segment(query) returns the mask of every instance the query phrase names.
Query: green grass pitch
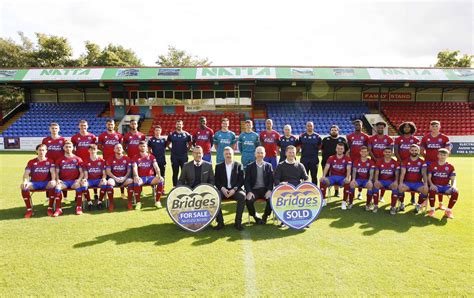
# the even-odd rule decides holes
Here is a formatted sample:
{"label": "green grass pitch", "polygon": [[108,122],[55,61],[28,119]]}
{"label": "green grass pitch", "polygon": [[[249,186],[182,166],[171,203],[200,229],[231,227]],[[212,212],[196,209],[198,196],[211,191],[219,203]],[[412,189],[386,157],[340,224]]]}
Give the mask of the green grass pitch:
{"label": "green grass pitch", "polygon": [[[165,209],[154,209],[150,188],[145,188],[144,208],[139,211],[126,211],[126,201],[118,199],[116,212],[96,211],[76,217],[70,205],[63,208],[65,214],[58,218],[47,217],[43,194],[34,194],[35,217],[23,220],[24,207],[19,188],[24,167],[28,159],[33,158],[33,153],[1,153],[0,158],[0,273],[0,296],[113,296],[122,295],[145,296],[157,295],[164,296],[259,296],[372,295],[394,296],[435,295],[473,296],[474,225],[473,216],[473,180],[474,157],[453,157],[449,160],[456,167],[460,197],[453,211],[456,219],[446,220],[440,210],[433,219],[413,214],[413,206],[409,206],[406,212],[393,216],[389,215],[386,201],[377,214],[363,211],[363,201],[357,201],[354,210],[340,211],[340,200],[332,199],[309,229],[298,231],[278,227],[269,223],[265,226],[245,225],[245,231],[239,233],[231,226],[235,213],[235,202],[226,202],[223,207],[227,227],[221,231],[207,229],[199,233],[185,232],[173,224]],[[167,166],[167,191],[171,189],[171,167]],[[244,223],[248,219],[245,210]],[[257,209],[264,210],[261,203]]]}

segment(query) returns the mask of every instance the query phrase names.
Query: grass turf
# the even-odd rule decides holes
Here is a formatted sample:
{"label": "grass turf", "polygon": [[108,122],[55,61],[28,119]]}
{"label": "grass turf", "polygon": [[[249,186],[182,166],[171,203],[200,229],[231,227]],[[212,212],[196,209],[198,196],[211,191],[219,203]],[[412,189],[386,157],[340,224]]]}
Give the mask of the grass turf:
{"label": "grass turf", "polygon": [[[126,211],[126,201],[119,198],[116,212],[96,211],[79,216],[74,215],[71,205],[64,207],[65,214],[58,218],[45,217],[44,194],[34,194],[35,216],[28,220],[22,218],[25,210],[19,189],[24,166],[33,155],[21,153],[1,153],[0,158],[1,176],[0,197],[0,296],[51,295],[109,296],[116,295],[148,296],[155,295],[177,296],[192,295],[235,296],[368,295],[473,295],[473,194],[472,190],[474,158],[453,157],[449,160],[457,169],[460,197],[454,209],[455,220],[446,220],[438,210],[434,219],[412,214],[413,206],[408,207],[406,212],[391,217],[385,202],[377,215],[363,211],[363,201],[356,201],[356,207],[348,211],[339,210],[340,200],[333,198],[310,228],[300,231],[279,228],[270,223],[264,226],[246,225],[245,232],[238,232],[231,226],[235,213],[235,204],[229,201],[222,206],[227,226],[223,231],[205,230],[199,233],[186,232],[174,225],[164,209],[155,210],[149,188],[145,188],[144,208],[139,211]],[[171,190],[171,168],[168,164],[166,190]],[[264,210],[261,203],[257,209]],[[244,223],[248,217],[244,212]]]}

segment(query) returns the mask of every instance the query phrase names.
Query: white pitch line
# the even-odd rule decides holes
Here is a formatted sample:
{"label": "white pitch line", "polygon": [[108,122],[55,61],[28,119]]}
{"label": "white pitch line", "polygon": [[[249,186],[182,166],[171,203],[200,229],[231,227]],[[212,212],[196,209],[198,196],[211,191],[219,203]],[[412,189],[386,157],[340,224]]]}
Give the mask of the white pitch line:
{"label": "white pitch line", "polygon": [[245,230],[242,233],[244,259],[245,289],[245,297],[254,297],[258,296],[258,290],[256,284],[256,271],[254,257],[253,255],[251,242],[252,240],[249,232]]}

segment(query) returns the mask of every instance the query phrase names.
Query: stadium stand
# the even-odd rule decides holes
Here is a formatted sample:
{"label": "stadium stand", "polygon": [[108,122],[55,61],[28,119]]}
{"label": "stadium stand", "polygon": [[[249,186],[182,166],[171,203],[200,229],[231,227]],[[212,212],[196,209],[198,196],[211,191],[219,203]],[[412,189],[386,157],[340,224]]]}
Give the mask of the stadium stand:
{"label": "stadium stand", "polygon": [[[352,120],[357,119],[361,119],[365,114],[370,113],[366,103],[358,102],[281,102],[277,103],[270,103],[266,104],[267,110],[267,117],[274,120],[274,129],[282,133],[284,125],[288,124],[292,125],[292,134],[300,134],[306,131],[306,121],[313,121],[315,126],[315,132],[322,134],[328,134],[330,129],[331,125],[335,124],[339,126],[341,134],[350,134],[353,130]],[[257,133],[265,129],[265,119],[255,119],[255,126]]]}
{"label": "stadium stand", "polygon": [[439,120],[441,123],[441,131],[448,135],[474,135],[474,107],[470,106],[468,102],[425,102],[407,103],[391,102],[382,104],[382,112],[393,126],[397,128],[402,123],[406,121],[413,121],[417,127],[417,135],[422,135],[429,132],[429,123],[433,120]]}
{"label": "stadium stand", "polygon": [[103,103],[31,103],[27,112],[23,115],[4,132],[2,136],[29,137],[43,137],[49,135],[49,123],[54,122],[59,123],[61,129],[60,134],[66,137],[70,137],[78,132],[78,124],[80,120],[84,119],[88,121],[89,127],[89,131],[97,135],[104,131],[107,118],[100,117],[100,115],[105,109],[107,104]]}
{"label": "stadium stand", "polygon": [[240,117],[238,113],[227,112],[220,114],[208,113],[202,112],[204,113],[194,114],[179,113],[177,114],[162,114],[154,118],[153,123],[150,128],[149,135],[153,135],[154,128],[158,125],[160,125],[162,129],[162,134],[166,135],[175,130],[176,120],[183,120],[184,124],[184,129],[190,133],[194,132],[198,128],[199,124],[199,119],[201,116],[205,116],[207,120],[207,126],[216,131],[220,130],[221,126],[221,119],[225,117],[229,119],[229,129],[237,134],[240,134]]}

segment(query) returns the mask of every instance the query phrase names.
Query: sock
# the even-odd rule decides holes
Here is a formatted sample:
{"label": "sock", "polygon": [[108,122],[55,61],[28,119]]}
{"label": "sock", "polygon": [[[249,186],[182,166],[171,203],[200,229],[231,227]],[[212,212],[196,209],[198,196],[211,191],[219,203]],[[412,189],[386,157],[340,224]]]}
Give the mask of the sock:
{"label": "sock", "polygon": [[431,208],[434,208],[435,206],[435,200],[436,192],[431,190],[429,192],[429,203]]}
{"label": "sock", "polygon": [[346,183],[345,185],[344,183],[343,190],[343,200],[346,201],[348,200],[348,198],[350,191],[350,187],[348,183]]}
{"label": "sock", "polygon": [[323,198],[327,198],[326,197],[327,188],[326,183],[322,183],[320,184],[321,186],[321,190],[323,197]]}
{"label": "sock", "polygon": [[87,202],[90,202],[91,200],[90,194],[88,189],[84,190],[83,192]]}
{"label": "sock", "polygon": [[391,207],[394,208],[396,207],[397,202],[398,198],[398,194],[393,192],[392,191],[391,202]]}
{"label": "sock", "polygon": [[458,196],[458,192],[453,192],[451,195],[448,205],[448,209],[451,210],[457,201]]}
{"label": "sock", "polygon": [[404,192],[400,192],[402,193],[399,193],[399,200],[403,205],[405,197],[405,193]]}
{"label": "sock", "polygon": [[47,195],[49,199],[48,209],[52,209],[54,204],[55,196],[55,189],[53,188],[54,189],[49,189],[45,192],[47,192]]}
{"label": "sock", "polygon": [[82,187],[80,187],[76,189],[76,207],[82,207]]}
{"label": "sock", "polygon": [[24,200],[27,210],[31,210],[32,206],[31,205],[31,194],[29,189],[26,189],[22,190],[22,196]]}
{"label": "sock", "polygon": [[372,192],[368,190],[367,189],[366,198],[366,205],[369,206],[370,206],[370,205],[372,201],[373,195],[372,197]]}
{"label": "sock", "polygon": [[380,193],[380,197],[383,197],[385,193],[385,189],[381,189]]}
{"label": "sock", "polygon": [[415,193],[414,192],[410,192],[411,196],[411,200],[414,201],[415,199]]}
{"label": "sock", "polygon": [[109,202],[113,205],[114,199],[114,192],[113,187],[109,186],[108,186],[107,190],[106,190]]}
{"label": "sock", "polygon": [[137,203],[139,203],[141,198],[142,186],[137,186],[139,185],[135,186],[134,187],[133,189],[135,193],[135,199]]}
{"label": "sock", "polygon": [[62,209],[61,208],[62,194],[61,190],[56,190],[56,195],[55,199],[56,203],[56,210]]}
{"label": "sock", "polygon": [[62,193],[64,198],[67,198],[67,190],[63,190]]}
{"label": "sock", "polygon": [[121,194],[124,194],[124,187],[120,187]]}
{"label": "sock", "polygon": [[132,188],[135,188],[131,185],[132,186],[127,187],[128,201],[128,202],[132,202],[133,198],[133,193],[134,189]]}
{"label": "sock", "polygon": [[439,203],[442,203],[443,201],[443,194],[438,194],[438,199]]}
{"label": "sock", "polygon": [[[155,201],[158,202],[161,200],[161,197],[163,193],[164,189],[164,183],[161,183],[161,182],[156,186],[155,197]],[[324,194],[323,197],[324,198],[325,198]]]}
{"label": "sock", "polygon": [[97,189],[95,187],[93,190],[94,195],[97,195],[98,193]]}
{"label": "sock", "polygon": [[371,194],[372,192],[372,196],[374,203],[374,205],[378,206],[379,198],[379,190],[374,188],[373,190],[372,188]]}
{"label": "sock", "polygon": [[374,195],[372,190],[368,190],[367,193],[368,200],[372,200],[373,198],[374,206],[378,206],[379,201],[379,197],[378,194]]}
{"label": "sock", "polygon": [[349,199],[349,204],[352,204],[354,199],[355,193],[355,189],[352,188],[351,187],[348,195]]}
{"label": "sock", "polygon": [[420,193],[419,196],[418,201],[418,205],[422,205],[426,198],[426,195]]}
{"label": "sock", "polygon": [[99,200],[99,202],[102,202],[105,196],[107,189],[107,187],[108,186],[104,185],[100,187]]}

